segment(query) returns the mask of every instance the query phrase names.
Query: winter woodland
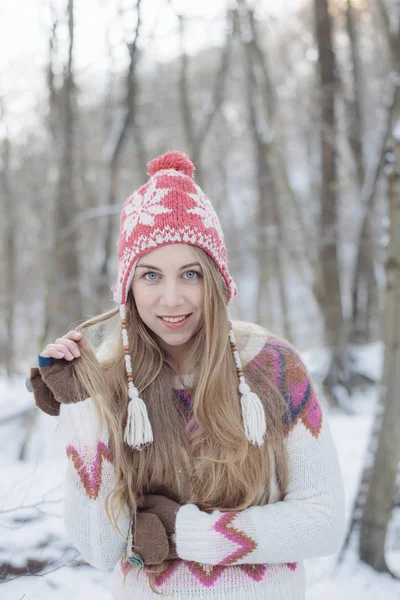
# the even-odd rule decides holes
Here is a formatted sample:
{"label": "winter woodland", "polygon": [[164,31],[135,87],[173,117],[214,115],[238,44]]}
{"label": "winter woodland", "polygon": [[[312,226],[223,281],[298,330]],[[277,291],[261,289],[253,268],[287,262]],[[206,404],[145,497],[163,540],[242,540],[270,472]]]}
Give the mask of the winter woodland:
{"label": "winter woodland", "polygon": [[[88,5],[72,0],[13,1],[0,1],[0,245],[0,470],[0,599],[110,598],[110,573],[98,572],[84,563],[64,532],[62,518],[64,451],[57,435],[57,422],[37,410],[24,382],[42,347],[82,321],[113,306],[111,288],[116,276],[116,244],[122,201],[146,179],[146,162],[168,150],[185,151],[196,165],[196,179],[215,205],[225,232],[232,272],[240,290],[231,312],[235,319],[254,320],[295,343],[326,397],[345,482],[349,534],[338,556],[308,561],[308,598],[400,598],[400,231],[400,3],[396,0],[225,0],[182,2],[171,0],[91,0]],[[32,44],[19,29],[19,19],[28,21]]]}

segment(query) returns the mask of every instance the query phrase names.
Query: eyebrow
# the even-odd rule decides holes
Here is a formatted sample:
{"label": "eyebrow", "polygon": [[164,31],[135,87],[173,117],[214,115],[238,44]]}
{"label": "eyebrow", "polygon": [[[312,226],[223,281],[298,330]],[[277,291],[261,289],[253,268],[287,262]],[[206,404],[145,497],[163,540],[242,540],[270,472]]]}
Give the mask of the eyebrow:
{"label": "eyebrow", "polygon": [[[145,268],[150,269],[156,271],[162,271],[161,269],[155,266],[146,264],[137,265],[137,268]],[[187,268],[196,266],[201,268],[201,266],[199,263],[195,262],[194,263],[190,263],[182,266],[179,270],[183,270]]]}

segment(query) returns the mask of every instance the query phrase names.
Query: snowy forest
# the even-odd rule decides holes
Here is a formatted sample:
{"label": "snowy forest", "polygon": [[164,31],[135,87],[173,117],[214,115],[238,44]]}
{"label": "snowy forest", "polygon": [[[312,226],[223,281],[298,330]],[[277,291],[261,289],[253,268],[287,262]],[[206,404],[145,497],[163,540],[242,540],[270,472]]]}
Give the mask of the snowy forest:
{"label": "snowy forest", "polygon": [[[254,321],[295,343],[325,397],[346,488],[347,534],[342,549],[334,556],[307,561],[307,599],[400,598],[400,96],[400,5],[398,0],[185,0],[90,0],[38,0],[34,2],[1,0],[0,5],[0,314],[0,600],[110,598],[110,572],[98,572],[83,560],[64,531],[62,513],[65,451],[57,436],[57,420],[39,411],[24,383],[41,349],[87,318],[113,308],[111,287],[116,279],[119,216],[124,199],[146,181],[146,163],[170,149],[187,153],[196,166],[195,179],[215,206],[224,229],[231,271],[240,289],[231,309],[233,319]],[[38,30],[31,42],[17,30],[19,20],[31,20],[25,31]],[[19,51],[6,52],[15,37]]]}

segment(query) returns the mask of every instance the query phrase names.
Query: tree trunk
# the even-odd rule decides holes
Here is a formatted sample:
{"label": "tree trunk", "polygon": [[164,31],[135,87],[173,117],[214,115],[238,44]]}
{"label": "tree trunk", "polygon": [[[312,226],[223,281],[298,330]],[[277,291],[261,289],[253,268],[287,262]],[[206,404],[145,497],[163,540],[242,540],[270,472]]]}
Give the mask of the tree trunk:
{"label": "tree trunk", "polygon": [[226,42],[222,52],[220,65],[215,77],[215,82],[213,87],[211,100],[205,109],[200,119],[200,124],[197,129],[193,115],[192,104],[190,100],[190,85],[188,73],[189,62],[185,47],[185,19],[182,15],[178,15],[179,23],[180,46],[181,52],[181,64],[179,82],[179,91],[182,114],[184,133],[187,147],[196,169],[195,180],[201,188],[205,185],[205,178],[201,163],[201,156],[204,145],[213,122],[223,102],[225,94],[225,88],[230,61],[232,44],[232,40],[234,36],[234,10],[227,10],[226,26],[227,30],[226,38]]}
{"label": "tree trunk", "polygon": [[321,237],[322,241],[321,260],[323,267],[326,301],[324,306],[327,340],[331,348],[337,347],[342,324],[342,306],[340,290],[339,269],[337,250],[338,239],[337,220],[337,188],[338,190],[336,159],[335,87],[335,60],[333,48],[331,18],[329,13],[327,0],[314,0],[315,5],[317,28],[317,38],[319,54],[319,67],[321,90],[321,152],[322,162],[321,213]]}
{"label": "tree trunk", "polygon": [[[377,340],[380,334],[379,327],[379,296],[378,283],[375,276],[375,262],[376,242],[374,238],[374,232],[373,197],[362,220],[361,233],[355,263],[354,277],[352,283],[352,319],[350,339],[357,343],[366,343]],[[350,145],[355,159],[358,183],[361,191],[366,178],[366,172],[363,159],[362,138],[362,67],[356,23],[354,0],[347,0],[347,29],[351,47],[353,83],[353,98],[348,104],[350,116],[349,132],[348,136]]]}
{"label": "tree trunk", "polygon": [[[138,44],[141,26],[141,0],[137,0],[136,6],[137,16],[137,22],[133,40],[127,44],[129,55],[129,64],[127,72],[125,86],[125,97],[124,104],[112,127],[103,152],[107,169],[106,191],[104,203],[114,207],[117,202],[118,164],[129,130],[132,128],[136,146],[139,165],[146,164],[146,152],[140,129],[136,121],[137,104],[136,100],[137,96],[138,82],[137,78]],[[97,306],[98,312],[105,310],[105,301],[111,297],[110,285],[109,266],[114,246],[113,242],[115,217],[110,215],[106,221],[103,248],[103,255],[97,278],[96,286]]]}
{"label": "tree trunk", "polygon": [[1,362],[5,367],[6,375],[10,377],[15,374],[14,356],[15,338],[15,315],[16,293],[17,256],[16,243],[17,232],[16,211],[16,200],[13,196],[9,181],[10,143],[7,138],[3,141],[2,148],[2,157],[3,167],[0,173],[1,194],[2,200],[2,220],[1,235],[4,254],[4,292],[2,295],[4,299],[4,317],[5,323],[4,340],[2,334],[1,345]]}
{"label": "tree trunk", "polygon": [[74,29],[74,0],[68,0],[68,15],[69,49],[62,90],[60,96],[60,126],[58,136],[59,162],[59,174],[56,191],[53,234],[54,238],[52,254],[50,258],[50,271],[48,285],[47,319],[45,337],[52,341],[66,332],[69,327],[82,318],[82,299],[80,287],[79,250],[79,237],[75,228],[67,239],[63,239],[63,233],[79,210],[75,196],[74,181],[74,99],[75,89],[73,69]]}
{"label": "tree trunk", "polygon": [[375,276],[375,263],[374,256],[376,249],[376,245],[372,228],[373,215],[372,214],[373,208],[371,205],[367,218],[363,221],[360,243],[357,249],[356,263],[352,289],[352,330],[350,334],[350,338],[353,342],[360,343],[368,343],[374,341],[378,338],[380,332],[376,322],[379,320],[379,304],[378,283]]}
{"label": "tree trunk", "polygon": [[[260,324],[269,327],[269,300],[280,307],[280,315],[282,322],[282,335],[290,339],[289,312],[287,290],[285,282],[285,274],[286,268],[283,250],[283,225],[280,209],[278,205],[278,188],[273,167],[273,137],[270,132],[273,128],[271,117],[271,103],[264,97],[261,101],[261,110],[257,111],[257,100],[260,96],[260,92],[255,74],[255,61],[260,59],[260,53],[255,51],[257,44],[252,11],[247,8],[245,2],[241,0],[242,11],[241,16],[241,23],[242,41],[245,53],[247,80],[247,99],[251,131],[253,137],[256,154],[258,194],[257,228],[259,232],[258,238],[259,288],[257,307],[257,319]],[[261,71],[267,79],[264,83],[264,90],[269,88],[271,80],[264,60]],[[271,285],[275,280],[277,287],[277,299],[271,295]],[[246,26],[251,26],[253,36],[246,35]]]}
{"label": "tree trunk", "polygon": [[[379,318],[379,301],[375,276],[374,262],[375,244],[372,225],[373,221],[372,206],[368,213],[368,217],[364,222],[359,246],[357,250],[356,264],[352,289],[352,322],[350,338],[353,342],[366,343],[373,341],[375,336],[378,332],[376,325]],[[357,28],[357,17],[355,13],[354,0],[347,0],[346,14],[347,20],[347,30],[350,43],[352,63],[352,98],[347,103],[349,116],[348,135],[349,144],[355,160],[358,185],[361,191],[365,178],[365,170],[363,152],[362,99],[363,84],[362,79],[362,65]]]}
{"label": "tree trunk", "polygon": [[385,557],[385,542],[395,494],[397,473],[400,459],[400,402],[399,398],[400,380],[400,121],[397,126],[399,130],[397,139],[393,139],[393,147],[388,155],[388,160],[394,162],[390,166],[389,187],[390,209],[390,237],[386,267],[387,275],[387,291],[384,321],[385,356],[384,411],[372,473],[362,521],[360,544],[360,558],[379,572],[389,572]]}
{"label": "tree trunk", "polygon": [[357,180],[361,187],[365,177],[365,171],[363,154],[362,99],[362,65],[359,47],[355,9],[353,5],[354,0],[347,0],[346,14],[347,28],[348,35],[350,42],[352,65],[352,99],[347,103],[349,115],[348,138],[356,164]]}
{"label": "tree trunk", "polygon": [[321,208],[321,259],[323,287],[325,296],[323,307],[326,341],[332,352],[332,358],[330,368],[324,383],[330,391],[331,398],[343,406],[348,406],[347,402],[349,390],[350,366],[346,348],[346,338],[340,286],[340,269],[338,257],[338,187],[336,157],[336,143],[335,89],[336,85],[335,68],[335,58],[333,46],[332,21],[327,0],[314,0],[316,27],[316,34],[319,56],[318,60],[320,81],[321,107],[321,127],[320,134],[322,167]]}

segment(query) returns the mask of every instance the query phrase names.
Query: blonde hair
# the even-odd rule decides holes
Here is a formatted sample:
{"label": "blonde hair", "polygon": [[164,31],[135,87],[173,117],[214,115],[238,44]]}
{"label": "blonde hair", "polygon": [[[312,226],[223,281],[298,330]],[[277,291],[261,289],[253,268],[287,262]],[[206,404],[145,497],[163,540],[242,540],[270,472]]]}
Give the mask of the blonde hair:
{"label": "blonde hair", "polygon": [[[154,435],[154,443],[142,451],[133,450],[123,442],[123,435],[127,416],[128,396],[118,307],[83,323],[76,329],[89,334],[91,345],[82,351],[81,359],[75,363],[76,375],[94,401],[99,413],[99,434],[104,418],[108,427],[116,477],[115,488],[106,496],[105,507],[110,520],[117,529],[117,521],[126,503],[133,513],[140,506],[144,493],[164,493],[180,503],[194,503],[202,509],[239,510],[268,501],[272,467],[276,470],[281,499],[288,484],[288,461],[284,443],[286,402],[279,391],[272,383],[273,378],[266,365],[252,364],[243,368],[250,387],[259,395],[264,405],[267,422],[267,448],[250,445],[244,433],[238,391],[238,378],[229,341],[229,326],[226,287],[212,259],[199,248],[193,247],[203,271],[204,285],[204,324],[192,339],[181,371],[193,375],[192,395],[195,426],[184,421],[173,387],[175,366],[163,349],[159,346],[153,333],[140,318],[131,291],[127,298],[126,315],[134,382],[147,407]],[[107,357],[96,359],[95,349],[108,343]],[[147,570],[153,587],[155,576],[165,569],[165,565]]]}

